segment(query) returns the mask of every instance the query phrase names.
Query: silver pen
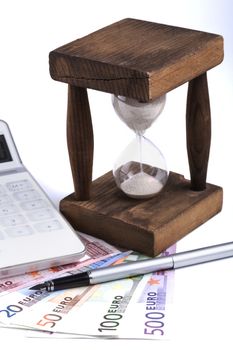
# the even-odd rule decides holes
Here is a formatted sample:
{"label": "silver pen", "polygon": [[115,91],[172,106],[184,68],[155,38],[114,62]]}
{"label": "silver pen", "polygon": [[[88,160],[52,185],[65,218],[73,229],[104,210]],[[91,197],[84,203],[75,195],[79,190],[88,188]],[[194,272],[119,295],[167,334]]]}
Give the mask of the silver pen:
{"label": "silver pen", "polygon": [[157,271],[180,268],[226,258],[233,257],[233,242],[226,243],[179,253],[164,257],[141,260],[137,261],[108,267],[100,268],[92,270],[69,276],[59,278],[42,283],[32,287],[29,289],[36,290],[55,291],[65,289],[97,284],[139,275],[150,273]]}

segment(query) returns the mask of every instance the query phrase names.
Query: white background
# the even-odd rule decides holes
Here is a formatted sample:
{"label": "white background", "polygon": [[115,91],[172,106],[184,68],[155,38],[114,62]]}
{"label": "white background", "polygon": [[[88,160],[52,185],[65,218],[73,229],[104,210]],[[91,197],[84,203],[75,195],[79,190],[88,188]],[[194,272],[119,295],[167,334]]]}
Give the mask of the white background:
{"label": "white background", "polygon": [[[10,0],[6,1],[0,0],[0,116],[8,122],[23,162],[57,205],[61,198],[73,191],[66,144],[66,119],[67,85],[52,80],[49,74],[48,57],[49,52],[58,47],[111,23],[127,17],[135,18],[222,34],[225,40],[225,58],[223,64],[208,72],[212,117],[212,141],[208,175],[208,182],[222,186],[224,190],[224,208],[220,214],[179,242],[178,251],[186,250],[233,240],[232,207],[232,152],[233,148],[232,127],[233,32],[232,25],[233,6],[231,0],[166,0],[122,1],[100,0],[96,1],[52,0]],[[21,339],[25,347],[41,347],[48,346],[60,349],[66,346],[103,349],[134,346],[152,346],[161,349],[203,347],[213,348],[221,346],[225,349],[232,349],[233,285],[233,260],[230,259],[176,271],[174,302],[175,309],[172,340],[158,342],[154,341],[54,340],[45,340]],[[111,105],[110,95],[89,90],[95,139],[95,147],[93,177],[95,178],[112,168],[114,161],[119,153],[134,135],[118,118]],[[166,109],[149,131],[147,135],[162,151],[166,157],[169,169],[189,177],[185,140],[185,105],[187,84],[167,94]],[[18,343],[18,335],[7,337],[7,345]]]}

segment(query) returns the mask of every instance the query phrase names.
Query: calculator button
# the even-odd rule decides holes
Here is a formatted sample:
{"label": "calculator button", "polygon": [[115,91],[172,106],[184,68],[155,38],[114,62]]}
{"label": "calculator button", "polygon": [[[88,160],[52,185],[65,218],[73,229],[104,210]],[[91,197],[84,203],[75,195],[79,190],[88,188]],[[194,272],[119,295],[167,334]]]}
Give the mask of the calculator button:
{"label": "calculator button", "polygon": [[19,237],[27,235],[29,235],[33,234],[33,229],[28,225],[23,225],[25,226],[20,226],[8,228],[4,231],[9,235],[7,236],[14,237]]}
{"label": "calculator button", "polygon": [[9,217],[9,215],[2,218],[1,219],[1,224],[4,226],[12,226],[22,224],[24,224],[26,221],[23,215],[18,214],[16,215],[10,215]]}
{"label": "calculator button", "polygon": [[4,215],[13,214],[18,211],[17,207],[15,205],[10,203],[5,203],[7,204],[0,205],[0,216]]}
{"label": "calculator button", "polygon": [[37,221],[44,220],[48,219],[53,218],[54,215],[51,209],[47,208],[43,209],[30,211],[27,215],[27,217],[32,221]]}
{"label": "calculator button", "polygon": [[45,202],[43,199],[39,199],[37,200],[21,203],[21,207],[25,210],[31,210],[43,208],[47,206],[46,200]]}
{"label": "calculator button", "polygon": [[11,200],[9,196],[2,194],[4,195],[0,195],[0,205],[4,203],[9,203]]}
{"label": "calculator button", "polygon": [[16,192],[26,190],[32,188],[32,185],[30,181],[25,179],[25,180],[16,181],[7,183],[6,186],[7,187],[9,191],[14,192]]}
{"label": "calculator button", "polygon": [[35,229],[41,232],[46,232],[50,231],[59,230],[63,228],[63,227],[59,221],[57,220],[50,220],[52,221],[42,222],[44,223],[39,223],[35,225],[34,226]]}
{"label": "calculator button", "polygon": [[0,185],[0,193],[1,195],[5,193],[5,191],[3,187],[3,186]]}
{"label": "calculator button", "polygon": [[15,199],[19,201],[30,200],[38,199],[40,196],[38,192],[32,189],[32,190],[18,192],[14,193],[14,195]]}

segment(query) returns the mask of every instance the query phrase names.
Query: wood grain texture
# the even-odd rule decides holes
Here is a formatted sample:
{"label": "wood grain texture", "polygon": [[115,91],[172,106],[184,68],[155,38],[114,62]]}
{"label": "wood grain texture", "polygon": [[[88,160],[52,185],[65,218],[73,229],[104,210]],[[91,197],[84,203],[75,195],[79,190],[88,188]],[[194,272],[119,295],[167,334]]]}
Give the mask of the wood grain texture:
{"label": "wood grain texture", "polygon": [[191,181],[191,189],[197,191],[203,191],[206,187],[206,180],[208,164],[211,136],[211,118],[209,97],[207,79],[207,74],[205,73],[194,79],[189,83],[187,100],[186,123],[186,127],[187,149],[189,162]]}
{"label": "wood grain texture", "polygon": [[92,124],[87,92],[86,89],[69,85],[68,94],[67,126],[67,141],[70,161],[75,191],[76,200],[86,200],[90,198],[90,194],[92,178],[93,154],[94,145]]}
{"label": "wood grain texture", "polygon": [[[205,183],[206,179],[210,142],[210,113],[206,71],[219,64],[223,58],[223,38],[219,35],[133,19],[124,19],[52,51],[49,57],[51,78],[69,84],[67,123],[67,138],[70,160],[74,183],[75,193],[62,200],[60,204],[61,211],[76,229],[101,238],[113,244],[138,251],[151,256],[158,254],[213,216],[221,210],[223,193],[220,187]],[[116,186],[112,173],[108,173],[91,183],[92,179],[93,149],[94,145],[90,110],[86,88],[89,88],[134,98],[146,102],[164,94],[186,82],[190,82],[187,100],[187,147],[191,177],[191,183],[182,176],[171,172],[167,184],[157,196],[146,200],[133,199],[125,196]]]}
{"label": "wood grain texture", "polygon": [[53,79],[74,85],[131,97],[143,101],[148,101],[157,97],[198,76],[209,69],[219,64],[223,58],[223,38],[219,35],[182,28],[128,18],[113,24],[63,46],[50,53],[50,73]]}
{"label": "wood grain texture", "polygon": [[138,251],[150,256],[155,256],[180,239],[185,235],[219,212],[222,206],[222,190],[220,187],[208,184],[205,191],[195,192],[190,190],[190,182],[184,179],[180,174],[170,173],[168,182],[163,190],[156,196],[147,200],[137,200],[125,196],[116,186],[111,171],[93,182],[92,191],[92,198],[88,201],[80,202],[75,200],[74,194],[67,197],[61,201],[60,206],[61,211],[73,226],[76,229],[101,238],[111,243],[121,247]]}

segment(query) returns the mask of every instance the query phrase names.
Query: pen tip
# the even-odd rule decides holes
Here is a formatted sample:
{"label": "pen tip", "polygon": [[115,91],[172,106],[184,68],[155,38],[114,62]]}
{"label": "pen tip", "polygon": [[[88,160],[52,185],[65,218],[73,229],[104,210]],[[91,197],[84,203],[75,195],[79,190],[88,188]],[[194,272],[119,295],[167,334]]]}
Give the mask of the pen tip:
{"label": "pen tip", "polygon": [[46,290],[45,284],[43,283],[41,284],[39,284],[29,288],[29,290]]}

